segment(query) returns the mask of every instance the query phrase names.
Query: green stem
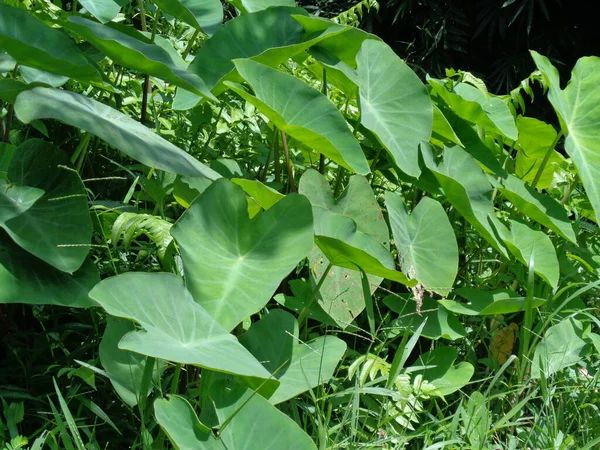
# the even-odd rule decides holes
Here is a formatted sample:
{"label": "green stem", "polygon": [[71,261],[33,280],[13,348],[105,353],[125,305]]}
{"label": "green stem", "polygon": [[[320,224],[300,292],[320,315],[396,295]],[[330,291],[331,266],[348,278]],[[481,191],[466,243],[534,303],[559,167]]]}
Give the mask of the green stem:
{"label": "green stem", "polygon": [[332,267],[331,261],[329,262],[325,270],[319,280],[315,288],[312,292],[309,300],[302,310],[299,316],[298,321],[299,324],[302,324],[307,317],[319,291],[323,284],[328,274]]}
{"label": "green stem", "polygon": [[560,131],[548,149],[533,180],[531,186],[535,189],[541,178],[543,172],[558,142],[563,135],[562,131]]}
{"label": "green stem", "polygon": [[274,168],[275,172],[274,181],[277,183],[281,183],[281,166],[279,148],[279,135],[277,127],[274,126],[273,131],[273,136],[274,136],[273,140],[274,162]]}
{"label": "green stem", "polygon": [[[327,96],[327,78],[326,71],[325,67],[323,67],[322,76],[322,93],[326,98]],[[325,158],[324,154],[321,153],[319,159],[319,172],[322,174],[326,173],[325,172]]]}
{"label": "green stem", "polygon": [[287,169],[288,188],[289,192],[296,192],[297,190],[295,185],[293,168],[291,162],[289,155],[289,152],[286,135],[283,131],[280,130],[281,134],[285,160]]}
{"label": "green stem", "polygon": [[182,369],[182,364],[178,363],[176,363],[174,373],[171,382],[170,391],[169,391],[171,395],[177,394],[178,390],[180,377]]}
{"label": "green stem", "polygon": [[338,169],[336,177],[336,181],[334,189],[334,198],[338,197],[341,186],[341,180],[343,175],[344,169],[342,166],[338,166]]}
{"label": "green stem", "polygon": [[200,30],[196,30],[188,42],[186,47],[181,57],[185,60],[191,51],[193,47],[193,45],[200,33]]}

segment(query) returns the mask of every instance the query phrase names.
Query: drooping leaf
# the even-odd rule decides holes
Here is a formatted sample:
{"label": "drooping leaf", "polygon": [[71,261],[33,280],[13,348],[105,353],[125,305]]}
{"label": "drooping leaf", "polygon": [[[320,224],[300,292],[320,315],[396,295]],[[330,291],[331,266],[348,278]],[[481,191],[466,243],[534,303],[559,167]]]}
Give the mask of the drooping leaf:
{"label": "drooping leaf", "polygon": [[255,95],[250,94],[241,86],[229,82],[225,83],[243,98],[257,107],[279,129],[311,148],[317,150],[335,162],[358,174],[367,174],[370,170],[362,149],[353,135],[339,110],[322,94],[295,77],[251,60],[235,60],[236,69],[252,88]]}
{"label": "drooping leaf", "polygon": [[155,2],[161,10],[175,17],[193,27],[201,30],[209,36],[212,36],[216,30],[223,22],[223,8],[220,0],[156,0]]}
{"label": "drooping leaf", "polygon": [[589,199],[597,215],[600,215],[600,154],[598,150],[600,143],[600,131],[597,126],[600,121],[600,92],[597,88],[600,78],[600,58],[595,56],[580,58],[573,69],[571,79],[563,91],[560,86],[559,73],[547,58],[534,51],[530,51],[537,66],[550,86],[548,96],[561,121],[561,126],[566,137],[565,142],[565,149],[574,162],[584,186]]}
{"label": "drooping leaf", "polygon": [[[327,180],[317,171],[309,169],[302,176],[299,185],[299,193],[305,195],[311,202],[315,219],[315,234],[328,236],[343,240],[352,245],[358,245],[358,239],[352,237],[358,232],[372,237],[371,242],[362,248],[376,256],[389,249],[389,232],[374,194],[367,180],[360,176],[352,176],[346,189],[339,199],[335,200]],[[332,266],[319,291],[319,304],[340,326],[345,327],[362,311],[365,306],[359,271]],[[309,257],[309,262],[314,285],[320,280],[329,262],[316,245]],[[350,230],[333,229],[335,216],[326,213],[327,211],[351,220],[346,220],[344,225],[350,226]],[[369,280],[372,293],[381,282],[381,278],[372,276]]]}
{"label": "drooping leaf", "polygon": [[0,78],[0,100],[4,101],[11,104],[14,104],[18,95],[25,90],[31,89],[35,86],[28,85],[21,81],[12,79]]}
{"label": "drooping leaf", "polygon": [[458,248],[455,234],[444,210],[440,203],[428,197],[424,197],[409,215],[399,195],[387,191],[385,198],[385,203],[388,211],[392,233],[400,256],[403,272],[411,274],[411,278],[416,278],[427,290],[434,291],[445,297],[450,291],[458,271]]}
{"label": "drooping leaf", "polygon": [[19,64],[84,81],[102,81],[101,77],[97,70],[88,61],[75,44],[63,32],[49,26],[26,11],[0,3],[0,51],[6,50]]}
{"label": "drooping leaf", "polygon": [[375,134],[393,158],[397,166],[404,172],[417,178],[421,173],[418,162],[419,153],[418,148],[421,141],[428,141],[431,135],[433,122],[433,106],[425,87],[414,72],[401,60],[387,44],[367,38],[363,43],[357,57],[357,84],[359,88],[361,116],[361,123]]}
{"label": "drooping leaf", "polygon": [[59,87],[65,84],[69,79],[69,77],[53,74],[46,71],[25,66],[19,66],[19,71],[24,80],[28,84],[44,84],[53,87]]}
{"label": "drooping leaf", "polygon": [[[143,376],[147,358],[137,353],[119,348],[119,343],[126,334],[136,331],[134,323],[128,320],[111,316],[107,316],[106,328],[99,346],[99,358],[103,368],[107,374],[111,383],[122,400],[130,407],[137,405],[140,397]],[[156,383],[161,375],[158,368],[153,371],[153,379]]]}
{"label": "drooping leaf", "polygon": [[285,197],[284,195],[256,180],[249,180],[237,178],[234,178],[230,181],[242,187],[246,193],[254,199],[262,208],[266,210],[270,208]]}
{"label": "drooping leaf", "polygon": [[318,450],[310,438],[292,419],[272,405],[264,398],[259,395],[255,395],[252,391],[239,386],[231,387],[222,382],[217,382],[211,386],[210,395],[215,405],[217,415],[221,426],[227,420],[233,417],[226,427],[221,432],[221,438],[225,444],[227,449],[270,450],[292,449],[297,450]]}
{"label": "drooping leaf", "polygon": [[266,10],[270,8],[283,6],[288,7],[294,7],[296,3],[292,0],[232,0],[231,3],[239,9],[245,13],[251,13],[263,10]]}
{"label": "drooping leaf", "polygon": [[[252,387],[257,387],[270,375],[258,361],[239,343],[235,337],[222,327],[199,305],[194,300],[178,277],[168,273],[139,273],[131,272],[103,280],[90,293],[90,297],[96,301],[111,315],[128,319],[137,322],[144,331],[133,331],[124,336],[119,343],[120,349],[133,351],[140,354],[178,363],[195,365],[212,370],[242,376]],[[267,381],[267,389],[272,392],[278,383],[274,381]]]}
{"label": "drooping leaf", "polygon": [[211,429],[202,424],[189,402],[185,398],[174,395],[166,399],[157,399],[154,403],[154,409],[156,420],[175,447],[179,450],[189,450],[193,449],[204,450],[227,450],[223,441],[215,437]]}
{"label": "drooping leaf", "polygon": [[308,342],[301,342],[298,338],[299,333],[297,320],[289,313],[283,310],[278,309],[272,311],[258,322],[254,323],[247,332],[239,338],[241,344],[245,346],[281,383],[269,401],[273,404],[278,404],[329,381],[346,350],[346,343],[334,336],[321,336]]}
{"label": "drooping leaf", "polygon": [[146,235],[157,247],[159,256],[161,259],[165,256],[167,249],[172,241],[170,231],[172,224],[158,216],[129,212],[122,212],[115,221],[112,228],[112,241],[113,245],[117,244],[122,237],[125,249],[128,249],[132,241],[141,235]]}
{"label": "drooping leaf", "polygon": [[[513,313],[525,310],[526,304],[526,299],[511,291],[502,289],[493,291],[487,291],[470,288],[461,288],[454,291],[459,295],[468,300],[467,304],[453,300],[438,300],[445,308],[458,314],[473,315],[500,315]],[[539,298],[533,298],[533,307],[536,308],[544,303],[544,300]]]}
{"label": "drooping leaf", "polygon": [[97,19],[103,24],[109,22],[118,15],[121,8],[119,4],[112,0],[80,0],[81,5],[92,15]]}
{"label": "drooping leaf", "polygon": [[502,181],[502,185],[499,189],[504,195],[517,209],[530,218],[550,229],[571,242],[576,243],[576,237],[572,225],[567,216],[566,209],[555,200],[548,195],[542,194],[528,186],[521,180],[512,175],[510,175]]}
{"label": "drooping leaf", "polygon": [[435,139],[439,141],[443,144],[447,143],[459,145],[461,147],[465,147],[458,136],[456,134],[448,120],[437,105],[433,105],[433,112],[432,139]]}
{"label": "drooping leaf", "polygon": [[218,322],[228,330],[233,329],[241,320],[258,311],[268,302],[281,281],[312,249],[312,214],[310,204],[305,197],[293,194],[278,202],[274,206],[250,220],[247,211],[248,207],[246,197],[241,187],[223,179],[213,183],[198,197],[178,223],[174,225],[171,231],[181,250],[187,285],[195,300]]}
{"label": "drooping leaf", "polygon": [[534,354],[531,369],[531,376],[535,379],[540,378],[543,371],[546,379],[561,370],[572,365],[576,364],[581,361],[585,354],[588,343],[583,337],[583,324],[579,321],[572,318],[567,318],[547,329]]}
{"label": "drooping leaf", "polygon": [[18,147],[9,165],[7,176],[9,184],[2,185],[0,192],[0,225],[19,246],[58,269],[72,274],[82,265],[88,254],[92,231],[92,226],[87,206],[87,198],[82,181],[77,173],[67,167],[68,159],[66,155],[50,143],[35,139],[26,141]]}
{"label": "drooping leaf", "polygon": [[108,27],[78,16],[70,16],[67,22],[62,23],[64,27],[77,34],[96,47],[116,63],[140,72],[151,75],[205,97],[215,99],[206,86],[203,80],[196,75],[179,67],[169,52],[162,47],[153,43],[149,43],[135,37],[133,28],[128,34],[112,27]]}
{"label": "drooping leaf", "polygon": [[36,119],[45,118],[56,119],[96,135],[127,155],[151,167],[193,177],[219,178],[218,174],[185,152],[153,132],[147,127],[112,108],[82,95],[62,90],[40,87],[20,93],[15,104],[16,115],[22,122],[29,123]]}
{"label": "drooping leaf", "polygon": [[565,162],[563,157],[554,149],[549,149],[555,140],[557,134],[552,126],[534,118],[520,116],[517,120],[517,124],[519,132],[519,138],[517,142],[518,153],[516,158],[515,175],[531,185],[541,167],[542,162],[549,151],[550,155],[537,183],[536,188],[545,189],[549,187],[552,182],[555,171],[557,166]]}
{"label": "drooping leaf", "polygon": [[97,269],[91,260],[86,259],[81,267],[72,275],[60,271],[22,249],[9,238],[4,231],[0,229],[0,287],[0,303],[22,303],[36,305],[51,304],[72,307],[89,307],[97,305],[88,296],[89,291],[100,279]]}
{"label": "drooping leaf", "polygon": [[455,340],[465,336],[466,332],[464,328],[453,313],[445,308],[440,306],[437,301],[429,296],[425,296],[419,313],[417,310],[417,304],[415,300],[404,296],[386,296],[383,301],[390,309],[399,315],[393,322],[393,326],[405,328],[410,328],[414,333],[426,319],[427,321],[421,332],[421,335],[436,340],[442,338],[451,340]]}

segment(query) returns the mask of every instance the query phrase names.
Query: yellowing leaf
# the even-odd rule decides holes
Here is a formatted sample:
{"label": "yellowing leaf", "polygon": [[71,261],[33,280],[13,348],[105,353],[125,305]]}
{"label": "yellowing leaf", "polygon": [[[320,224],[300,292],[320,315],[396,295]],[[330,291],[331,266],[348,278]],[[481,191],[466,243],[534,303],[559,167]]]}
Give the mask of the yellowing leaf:
{"label": "yellowing leaf", "polygon": [[505,363],[509,356],[512,354],[513,348],[517,338],[519,328],[517,324],[511,323],[509,326],[497,329],[493,335],[489,350],[491,359],[500,365]]}

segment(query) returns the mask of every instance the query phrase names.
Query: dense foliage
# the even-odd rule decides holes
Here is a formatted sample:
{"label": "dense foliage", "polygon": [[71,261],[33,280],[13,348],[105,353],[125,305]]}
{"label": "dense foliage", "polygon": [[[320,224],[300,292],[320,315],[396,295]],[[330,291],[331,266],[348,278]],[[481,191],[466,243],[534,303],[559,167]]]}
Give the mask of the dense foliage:
{"label": "dense foliage", "polygon": [[[140,449],[531,448],[593,448],[600,443],[599,239],[597,220],[600,203],[600,58],[587,56],[576,61],[568,85],[546,56],[531,50],[535,71],[506,95],[494,95],[473,73],[449,69],[444,77],[423,80],[378,37],[352,26],[364,11],[357,7],[329,19],[314,16],[288,0],[235,0],[224,9],[219,0],[81,0],[72,4],[3,0],[0,4],[0,393],[0,445],[7,450],[134,448]],[[544,92],[557,114],[549,124],[525,114],[534,86]]]}

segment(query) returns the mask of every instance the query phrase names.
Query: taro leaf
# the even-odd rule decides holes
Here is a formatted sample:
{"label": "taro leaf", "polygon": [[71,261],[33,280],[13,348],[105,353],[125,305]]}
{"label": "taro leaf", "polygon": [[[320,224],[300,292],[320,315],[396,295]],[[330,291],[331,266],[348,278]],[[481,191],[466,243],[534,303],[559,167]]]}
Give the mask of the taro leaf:
{"label": "taro leaf", "polygon": [[417,310],[417,305],[415,301],[407,296],[386,296],[383,301],[392,311],[396,312],[399,316],[394,322],[394,327],[409,328],[414,332],[418,329],[425,320],[427,321],[420,335],[433,339],[437,339],[442,338],[451,340],[455,340],[465,336],[466,331],[453,313],[440,306],[436,300],[428,296],[424,297],[420,313]]}
{"label": "taro leaf", "polygon": [[[458,314],[473,315],[500,315],[513,313],[525,310],[526,306],[526,299],[511,291],[502,289],[502,290],[487,291],[469,288],[460,288],[455,291],[456,294],[468,300],[469,303],[464,303],[452,300],[438,300],[448,310]],[[544,300],[539,298],[533,298],[533,307],[536,308],[544,304]]]}
{"label": "taro leaf", "polygon": [[555,289],[557,287],[559,278],[559,264],[555,249],[550,239],[544,232],[532,229],[527,225],[510,219],[511,227],[510,232],[499,228],[499,233],[510,252],[522,263],[528,268],[529,262],[533,258],[533,267],[535,272],[539,275]]}
{"label": "taro leaf", "polygon": [[170,53],[160,46],[153,43],[149,43],[135,37],[133,33],[126,33],[77,16],[70,16],[67,22],[62,23],[64,27],[77,34],[96,47],[116,63],[140,72],[154,76],[170,83],[211,99],[215,99],[210,92],[200,77],[179,67],[176,60],[172,57]]}
{"label": "taro leaf", "polygon": [[223,6],[219,0],[155,0],[156,5],[162,10],[167,13],[195,28],[200,28],[207,36],[212,36],[216,30],[223,22]]}
{"label": "taro leaf", "polygon": [[59,87],[65,84],[69,79],[69,77],[53,74],[43,70],[35,69],[30,67],[24,66],[19,66],[19,71],[22,76],[24,80],[27,84],[31,84],[35,83],[40,84],[44,84],[53,87]]}
{"label": "taro leaf", "polygon": [[420,356],[413,366],[435,366],[422,370],[415,371],[416,374],[421,374],[424,380],[433,385],[436,389],[432,394],[443,396],[451,394],[465,386],[471,379],[474,373],[474,369],[473,365],[467,362],[462,362],[457,365],[453,365],[458,353],[457,349],[453,347],[441,347],[425,353]]}
{"label": "taro leaf", "polygon": [[535,379],[540,378],[543,372],[546,378],[567,367],[576,364],[581,361],[587,352],[588,343],[583,338],[583,324],[572,318],[568,318],[547,329],[542,339],[536,349],[533,358],[531,370],[531,376]]}
{"label": "taro leaf", "polygon": [[[210,370],[243,376],[248,384],[256,388],[270,376],[261,364],[238,342],[236,338],[218,324],[201,306],[197,304],[178,277],[168,273],[139,273],[131,272],[103,280],[90,293],[90,297],[95,300],[111,315],[128,319],[137,322],[144,330],[129,332],[119,343],[119,348],[160,359],[199,366]],[[279,383],[267,380],[267,390],[272,392]]]}
{"label": "taro leaf", "polygon": [[14,104],[18,95],[22,92],[33,88],[35,86],[28,85],[24,82],[12,79],[0,78],[0,100],[4,101],[11,104]]}
{"label": "taro leaf", "polygon": [[357,57],[357,81],[360,96],[361,124],[374,133],[393,158],[397,166],[404,172],[416,178],[421,172],[419,165],[419,145],[421,141],[428,141],[431,137],[433,122],[433,105],[425,87],[416,74],[396,54],[386,43],[369,39],[363,42]]}
{"label": "taro leaf", "polygon": [[495,216],[493,204],[491,199],[492,187],[487,177],[472,156],[457,146],[445,147],[443,154],[445,159],[437,166],[431,159],[426,159],[427,166],[434,174],[441,186],[445,195],[450,202],[479,233],[498,251],[503,255],[507,256],[506,251],[495,235],[495,229],[503,227]]}
{"label": "taro leaf", "polygon": [[[119,349],[118,345],[121,339],[128,333],[135,331],[135,325],[130,321],[120,318],[107,316],[107,324],[99,348],[99,356],[102,366],[107,374],[110,381],[117,393],[128,406],[132,407],[138,404],[146,361],[146,357],[128,350]],[[163,366],[161,363],[160,369],[155,369],[153,373],[153,381],[158,382]]]}
{"label": "taro leaf", "polygon": [[248,331],[239,338],[240,343],[246,347],[281,383],[269,401],[273,404],[278,404],[329,381],[346,350],[346,343],[334,336],[321,336],[308,342],[303,342],[298,339],[299,332],[296,318],[284,310],[276,309],[251,326]]}
{"label": "taro leaf", "polygon": [[285,197],[284,195],[256,180],[250,180],[234,178],[230,181],[242,187],[246,193],[254,199],[262,208],[266,210],[270,208]]}
{"label": "taro leaf", "polygon": [[551,197],[545,194],[540,193],[527,185],[521,180],[512,175],[508,175],[506,179],[502,180],[503,187],[498,188],[510,202],[521,212],[530,218],[576,244],[576,237],[571,223],[563,206]]}
{"label": "taro leaf", "polygon": [[157,399],[154,403],[154,408],[156,420],[177,450],[190,450],[194,449],[205,450],[227,450],[227,448],[222,440],[214,436],[212,430],[200,422],[194,410],[188,401],[182,397],[173,395],[166,399]]}
{"label": "taro leaf", "polygon": [[600,57],[584,57],[579,59],[573,70],[571,79],[563,91],[560,87],[559,73],[547,58],[535,52],[530,51],[538,68],[549,83],[549,90],[548,97],[559,117],[565,136],[565,149],[575,163],[589,199],[596,213],[596,217],[600,215],[600,153],[598,149],[600,145],[600,131],[598,127],[600,120],[600,92],[597,88],[600,82]]}
{"label": "taro leaf", "polygon": [[9,165],[7,177],[8,184],[1,185],[0,196],[0,225],[19,246],[58,269],[70,273],[75,272],[83,263],[89,251],[92,228],[84,186],[78,174],[67,167],[68,157],[52,144],[36,139],[26,141],[18,147]]}
{"label": "taro leaf", "polygon": [[47,25],[27,11],[9,6],[4,4],[0,4],[0,52],[5,49],[19,64],[84,81],[102,81],[100,74],[88,61],[73,42],[61,31]]}
{"label": "taro leaf", "polygon": [[218,322],[227,330],[233,329],[241,320],[258,311],[269,301],[282,280],[311,251],[313,239],[311,207],[306,197],[295,194],[289,195],[269,209],[250,220],[247,213],[248,205],[242,188],[224,179],[213,183],[197,198],[177,224],[172,227],[171,232],[181,250],[187,285],[195,300]]}
{"label": "taro leaf", "polygon": [[402,273],[384,266],[378,259],[363,250],[350,245],[341,240],[325,236],[315,236],[314,238],[316,243],[332,265],[347,268],[358,271],[361,269],[368,274],[374,275],[394,281],[396,281],[412,288],[418,283],[414,280],[410,280]]}
{"label": "taro leaf", "polygon": [[92,260],[86,259],[81,267],[72,275],[58,270],[20,248],[8,237],[4,231],[0,230],[0,294],[0,303],[20,303],[40,305],[47,304],[74,307],[89,307],[97,305],[88,296],[90,289],[101,280]]}
{"label": "taro leaf", "polygon": [[245,13],[252,13],[271,8],[276,7],[295,7],[295,0],[232,0],[231,2],[234,6],[240,10]]}
{"label": "taro leaf", "polygon": [[554,149],[549,149],[555,140],[557,134],[553,126],[539,120],[532,118],[519,116],[517,120],[517,124],[519,132],[519,138],[517,142],[518,153],[516,159],[515,174],[521,179],[532,185],[532,183],[541,167],[542,163],[548,152],[550,152],[547,162],[535,187],[541,189],[546,189],[551,185],[556,167],[565,162],[563,156]]}
{"label": "taro leaf", "polygon": [[428,197],[424,197],[409,215],[399,195],[386,191],[385,203],[388,210],[390,225],[401,261],[402,270],[420,282],[427,290],[436,292],[443,296],[447,295],[451,289],[458,271],[458,248],[455,234],[444,210],[440,203]]}
{"label": "taro leaf", "polygon": [[[368,252],[370,248],[374,257],[389,250],[389,232],[378,203],[368,181],[363,177],[357,175],[351,177],[347,188],[339,199],[335,201],[327,180],[317,171],[309,169],[302,175],[299,186],[299,193],[305,195],[311,202],[315,219],[315,234],[333,237],[357,246],[356,242],[349,241],[356,231],[372,238],[369,246],[362,249]],[[346,327],[363,309],[365,305],[360,272],[340,267],[332,267],[319,291],[319,305],[342,327]],[[328,263],[322,251],[315,246],[309,257],[312,278],[315,285],[322,276]],[[344,225],[350,225],[352,229],[343,231],[339,228],[333,230],[335,216],[323,213],[327,211],[348,219]],[[379,277],[369,276],[372,293],[382,281]],[[382,255],[383,262],[390,258]]]}
{"label": "taro leaf", "polygon": [[241,86],[229,82],[225,83],[243,98],[254,105],[279,129],[311,148],[317,150],[335,162],[354,172],[365,174],[370,172],[368,164],[360,145],[353,135],[340,111],[321,93],[295,77],[251,60],[235,60],[235,66],[242,77],[247,81],[254,91],[254,95],[250,94]]}
{"label": "taro leaf", "polygon": [[246,450],[280,450],[284,449],[305,450],[318,450],[308,435],[293,420],[270,403],[260,395],[256,395],[251,391],[240,386],[228,387],[224,379],[213,384],[210,389],[210,395],[214,403],[219,421],[222,427],[227,420],[232,419],[220,433],[221,438],[227,449]]}
{"label": "taro leaf", "polygon": [[11,144],[7,143],[0,143],[0,180],[6,180],[8,173],[8,169],[13,156],[17,148],[17,147]]}
{"label": "taro leaf", "polygon": [[[210,89],[217,93],[216,86],[224,79],[232,78],[231,72],[235,69],[233,60],[241,58],[250,58],[267,65],[276,66],[324,39],[343,32],[347,32],[348,28],[329,22],[330,27],[324,28],[320,33],[306,34],[300,24],[291,16],[307,15],[306,11],[300,8],[282,7],[274,7],[259,12],[243,15],[227,22],[215,32],[214,36],[203,44],[188,69],[202,78]],[[195,105],[200,99],[196,98],[191,100],[190,105]],[[263,30],[270,30],[266,34]]]}
{"label": "taro leaf", "polygon": [[504,101],[499,98],[491,96],[486,96],[478,89],[468,84],[460,83],[456,86],[457,92],[450,92],[446,87],[442,80],[432,79],[427,80],[432,88],[432,96],[437,97],[459,117],[468,122],[486,129],[496,134],[500,134],[505,136],[512,140],[516,140],[518,136],[518,131],[513,117],[508,107]]}
{"label": "taro leaf", "polygon": [[0,50],[0,74],[2,74],[13,71],[16,67],[17,63],[16,60],[3,50]]}
{"label": "taro leaf", "polygon": [[437,105],[433,105],[433,115],[432,138],[442,142],[442,144],[446,143],[459,145],[461,147],[465,147],[458,136],[456,134],[448,120]]}
{"label": "taro leaf", "polygon": [[279,304],[299,314],[307,307],[308,311],[307,317],[318,321],[328,326],[337,326],[336,322],[332,320],[330,316],[326,313],[318,303],[313,301],[313,289],[310,282],[302,279],[289,280],[290,288],[294,296],[290,296],[282,293],[276,295],[274,298]]}
{"label": "taro leaf", "polygon": [[15,111],[18,118],[25,123],[41,118],[49,118],[56,119],[96,135],[127,155],[151,167],[191,177],[205,177],[211,179],[220,178],[218,174],[185,152],[153,132],[147,127],[114,109],[87,97],[67,91],[40,87],[20,93],[15,104]]}
{"label": "taro leaf", "polygon": [[102,23],[106,23],[110,21],[117,16],[120,11],[121,7],[119,4],[112,0],[80,0],[81,5],[93,16],[97,19]]}

